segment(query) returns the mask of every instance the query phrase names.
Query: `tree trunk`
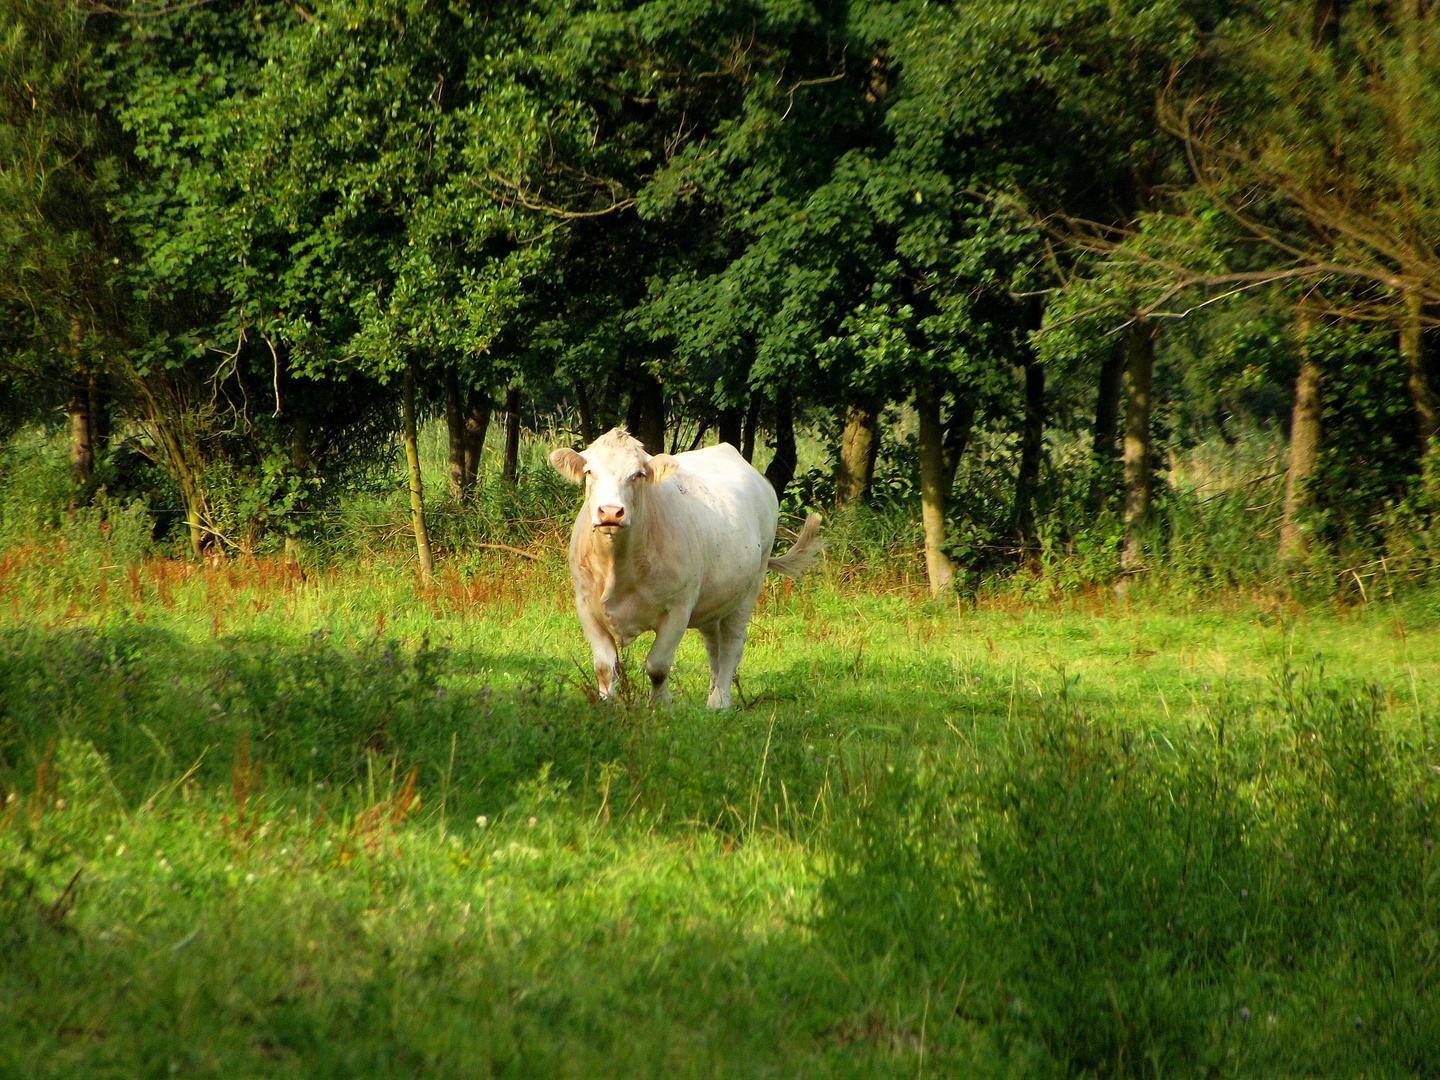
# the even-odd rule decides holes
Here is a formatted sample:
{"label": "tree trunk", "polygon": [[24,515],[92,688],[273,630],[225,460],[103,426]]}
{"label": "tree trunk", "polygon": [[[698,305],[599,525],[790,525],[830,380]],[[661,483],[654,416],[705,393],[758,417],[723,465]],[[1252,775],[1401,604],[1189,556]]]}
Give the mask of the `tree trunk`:
{"label": "tree trunk", "polygon": [[203,526],[198,498],[192,493],[190,499],[185,499],[182,488],[182,499],[186,504],[186,520],[192,547],[192,553],[197,561],[202,561],[204,557],[205,543],[208,532]]}
{"label": "tree trunk", "polygon": [[771,483],[778,499],[783,499],[786,489],[793,479],[798,464],[793,415],[793,393],[787,389],[781,393],[776,408],[775,453],[765,472],[766,479]]}
{"label": "tree trunk", "polygon": [[464,470],[463,491],[468,494],[474,490],[478,477],[478,472],[493,408],[492,400],[488,390],[472,389],[469,395],[464,427]]}
{"label": "tree trunk", "polygon": [[919,419],[919,455],[922,521],[927,574],[932,595],[939,596],[951,587],[954,577],[954,567],[948,555],[942,549],[946,539],[946,515],[949,492],[948,478],[953,483],[953,474],[947,477],[944,462],[943,435],[940,413],[940,394],[934,390],[926,390],[917,395],[916,406]]}
{"label": "tree trunk", "polygon": [[1096,514],[1108,502],[1113,481],[1112,469],[1115,458],[1120,408],[1120,399],[1126,360],[1122,342],[1118,343],[1114,354],[1101,364],[1092,434],[1092,452],[1091,473],[1085,506],[1091,515]]}
{"label": "tree trunk", "polygon": [[1301,359],[1296,381],[1290,433],[1290,447],[1279,546],[1280,560],[1289,560],[1303,554],[1305,537],[1300,528],[1298,519],[1308,500],[1307,483],[1317,463],[1322,439],[1323,396],[1321,371],[1307,342],[1313,323],[1311,314],[1302,308],[1297,317],[1296,327]]}
{"label": "tree trunk", "polygon": [[68,425],[70,441],[70,464],[77,491],[89,482],[93,469],[93,456],[90,399],[88,389],[72,394],[68,407]]}
{"label": "tree trunk", "polygon": [[741,453],[747,462],[753,462],[755,440],[759,422],[759,403],[752,401],[745,418],[741,447]]}
{"label": "tree trunk", "polygon": [[1429,452],[1432,439],[1440,428],[1440,405],[1429,377],[1422,320],[1423,312],[1423,297],[1411,290],[1405,294],[1405,310],[1399,334],[1399,348],[1407,366],[1407,386],[1416,417],[1417,433],[1423,455]]}
{"label": "tree trunk", "polygon": [[1345,0],[1312,0],[1311,9],[1311,36],[1313,45],[1318,48],[1328,48],[1333,46],[1338,38],[1341,12]]}
{"label": "tree trunk", "polygon": [[191,458],[182,439],[185,428],[183,395],[168,376],[160,375],[148,380],[140,380],[131,384],[138,393],[143,425],[153,441],[162,451],[170,473],[179,487],[182,507],[190,536],[192,553],[197,561],[203,558],[207,532],[202,523],[203,496]]}
{"label": "tree trunk", "polygon": [[466,453],[465,420],[457,375],[453,367],[448,365],[444,369],[445,412],[448,438],[448,483],[451,497],[458,502],[464,496],[466,475]]}
{"label": "tree trunk", "polygon": [[875,426],[876,416],[874,408],[868,402],[847,405],[845,423],[838,455],[836,481],[836,504],[841,507],[866,500],[869,494],[877,441]]}
{"label": "tree trunk", "polygon": [[92,462],[108,448],[110,432],[110,409],[104,389],[99,379],[92,377],[89,381],[87,392],[90,427],[91,450]]}
{"label": "tree trunk", "polygon": [[512,385],[507,391],[505,405],[506,413],[505,441],[502,474],[507,481],[514,482],[518,479],[518,462],[520,435],[520,405],[521,397],[519,387]]}
{"label": "tree trunk", "polygon": [[720,410],[718,436],[720,442],[727,443],[739,450],[743,441],[743,423],[744,417],[743,410],[737,407],[731,407]]}
{"label": "tree trunk", "polygon": [[[291,419],[291,470],[302,479],[310,467],[309,435],[307,423],[302,415],[296,414]],[[301,543],[292,525],[285,538],[285,554],[287,562],[298,563],[302,552]],[[294,511],[303,511],[307,502],[303,498],[296,501]]]}
{"label": "tree trunk", "polygon": [[1032,542],[1035,536],[1035,502],[1039,484],[1045,417],[1045,370],[1040,362],[1033,360],[1024,364],[1025,380],[1025,410],[1021,446],[1021,454],[1012,514],[1013,532],[1022,544]]}
{"label": "tree trunk", "polygon": [[192,554],[196,561],[203,561],[208,533],[203,524],[202,497],[193,473],[185,462],[173,440],[168,440],[167,451],[180,488],[181,499],[191,543]]}
{"label": "tree trunk", "polygon": [[1125,426],[1123,456],[1124,532],[1120,565],[1127,568],[1139,562],[1142,533],[1148,520],[1151,498],[1151,424],[1154,347],[1153,329],[1146,321],[1136,321],[1127,331]]}
{"label": "tree trunk", "polygon": [[[710,420],[702,418],[697,424],[695,431],[687,448],[687,451],[692,452],[700,448],[709,429]],[[677,426],[675,437],[678,446],[679,429]],[[671,453],[675,453],[674,448]]]}
{"label": "tree trunk", "polygon": [[585,385],[577,381],[576,385],[577,401],[577,409],[581,436],[582,440],[587,447],[595,441],[597,434],[595,430],[593,413]]}
{"label": "tree trunk", "polygon": [[959,464],[970,438],[976,409],[973,398],[957,393],[949,420],[945,423],[942,450],[942,460],[946,475],[946,492],[951,491]]}
{"label": "tree trunk", "polygon": [[424,514],[422,482],[416,432],[413,362],[406,366],[403,390],[403,438],[408,468],[410,499],[413,526],[422,580],[425,584],[429,583],[433,575],[433,558]]}
{"label": "tree trunk", "polygon": [[663,392],[660,382],[651,374],[642,368],[632,393],[627,414],[627,426],[631,434],[641,442],[647,452],[653,455],[665,453],[665,414]]}

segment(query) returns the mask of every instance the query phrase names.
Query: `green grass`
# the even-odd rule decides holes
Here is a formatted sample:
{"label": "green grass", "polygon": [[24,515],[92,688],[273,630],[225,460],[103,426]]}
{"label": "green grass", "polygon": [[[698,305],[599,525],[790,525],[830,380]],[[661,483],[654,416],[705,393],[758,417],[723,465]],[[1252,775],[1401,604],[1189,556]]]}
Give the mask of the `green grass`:
{"label": "green grass", "polygon": [[9,550],[0,574],[0,1076],[911,1076],[1434,1075],[1440,1071],[1440,1020],[1431,1001],[1440,946],[1433,816],[1439,791],[1433,747],[1440,646],[1428,600],[1330,611],[1256,601],[1012,604],[936,608],[903,586],[886,595],[842,588],[840,570],[796,589],[773,581],[756,614],[735,713],[706,712],[704,651],[690,634],[676,664],[674,709],[597,705],[558,550],[535,565],[492,550],[420,593],[406,569],[382,560],[304,577],[271,562],[200,570],[160,560],[133,569],[39,548]]}

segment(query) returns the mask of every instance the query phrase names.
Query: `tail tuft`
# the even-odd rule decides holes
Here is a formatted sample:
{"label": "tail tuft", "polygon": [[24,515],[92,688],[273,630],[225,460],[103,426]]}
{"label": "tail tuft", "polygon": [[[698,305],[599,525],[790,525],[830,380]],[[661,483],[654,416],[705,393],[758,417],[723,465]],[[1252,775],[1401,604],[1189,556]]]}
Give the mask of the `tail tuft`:
{"label": "tail tuft", "polygon": [[817,513],[811,513],[807,518],[795,542],[784,556],[770,558],[767,568],[794,579],[800,579],[803,573],[816,563],[825,545],[818,536],[822,517]]}

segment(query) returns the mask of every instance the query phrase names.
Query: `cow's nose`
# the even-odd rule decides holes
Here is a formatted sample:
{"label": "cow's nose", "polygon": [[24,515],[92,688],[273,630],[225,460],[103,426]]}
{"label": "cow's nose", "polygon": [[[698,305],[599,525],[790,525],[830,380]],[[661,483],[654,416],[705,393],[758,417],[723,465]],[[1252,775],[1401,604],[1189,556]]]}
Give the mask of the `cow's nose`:
{"label": "cow's nose", "polygon": [[597,508],[597,524],[603,526],[623,525],[626,514],[625,507],[616,505],[602,505]]}

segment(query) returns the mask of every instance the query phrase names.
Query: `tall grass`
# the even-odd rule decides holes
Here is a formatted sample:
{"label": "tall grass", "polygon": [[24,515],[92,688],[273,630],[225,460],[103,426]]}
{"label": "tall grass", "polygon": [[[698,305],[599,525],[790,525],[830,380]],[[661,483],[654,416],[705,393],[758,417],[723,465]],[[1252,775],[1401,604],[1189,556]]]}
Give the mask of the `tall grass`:
{"label": "tall grass", "polygon": [[1440,944],[1440,904],[1434,894],[1433,820],[1440,794],[1427,747],[1385,731],[1376,688],[1343,685],[1283,667],[1264,711],[1217,694],[1188,738],[1125,729],[1054,696],[1032,726],[1012,732],[990,755],[948,754],[907,765],[834,833],[836,868],[825,884],[821,931],[856,962],[879,956],[903,984],[947,987],[957,1014],[992,1033],[1009,1052],[1065,1075],[1279,1074],[1430,1075],[1440,1066],[1440,1018],[1430,1001]]}

